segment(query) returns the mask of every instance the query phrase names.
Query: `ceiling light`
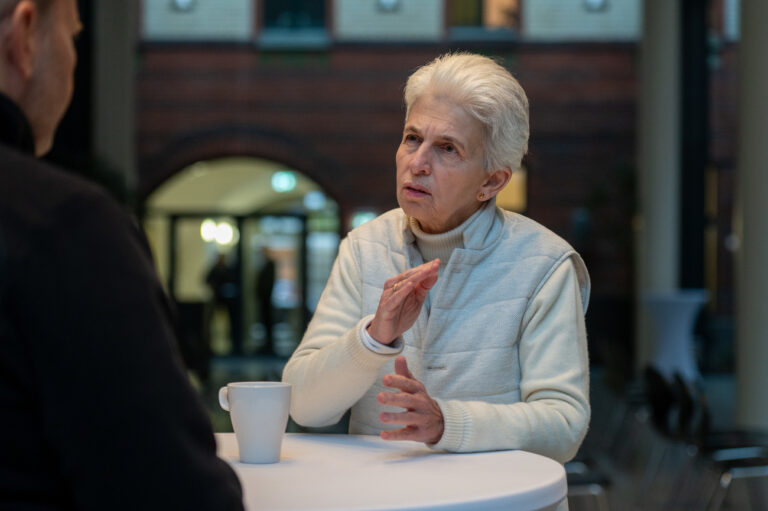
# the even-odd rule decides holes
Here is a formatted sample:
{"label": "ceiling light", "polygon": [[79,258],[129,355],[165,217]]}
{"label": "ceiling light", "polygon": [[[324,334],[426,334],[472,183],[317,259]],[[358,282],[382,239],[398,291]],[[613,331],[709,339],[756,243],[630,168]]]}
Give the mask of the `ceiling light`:
{"label": "ceiling light", "polygon": [[593,12],[606,10],[608,6],[608,0],[583,0],[583,3],[585,10]]}
{"label": "ceiling light", "polygon": [[190,11],[194,9],[196,5],[196,0],[171,0],[171,8],[177,11],[186,12]]}
{"label": "ceiling light", "polygon": [[217,225],[215,221],[211,219],[205,219],[201,224],[200,232],[201,234],[201,238],[206,242],[213,242],[216,238]]}
{"label": "ceiling light", "polygon": [[273,174],[271,180],[271,185],[274,191],[281,193],[289,192],[295,189],[297,182],[295,174],[290,171],[278,171]]}
{"label": "ceiling light", "polygon": [[400,6],[401,3],[400,0],[378,0],[377,3],[378,8],[380,11],[391,12],[397,10]]}
{"label": "ceiling light", "polygon": [[304,197],[303,201],[304,207],[308,210],[313,211],[317,211],[322,210],[325,206],[327,201],[324,193],[318,190],[314,190],[307,193]]}

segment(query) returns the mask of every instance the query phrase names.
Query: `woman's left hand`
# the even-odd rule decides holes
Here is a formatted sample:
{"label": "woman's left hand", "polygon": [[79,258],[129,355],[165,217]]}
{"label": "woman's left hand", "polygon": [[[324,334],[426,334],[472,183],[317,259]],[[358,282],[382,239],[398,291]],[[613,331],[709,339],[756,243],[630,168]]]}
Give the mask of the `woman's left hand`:
{"label": "woman's left hand", "polygon": [[385,440],[407,440],[423,442],[433,444],[438,442],[442,437],[444,430],[444,421],[442,413],[438,405],[428,394],[423,384],[414,378],[408,367],[404,356],[398,356],[395,361],[395,374],[388,374],[383,377],[382,382],[385,386],[397,389],[401,392],[380,392],[377,397],[380,404],[405,408],[406,412],[382,412],[379,417],[382,422],[388,424],[400,424],[406,426],[396,430],[385,430],[381,432],[381,437]]}

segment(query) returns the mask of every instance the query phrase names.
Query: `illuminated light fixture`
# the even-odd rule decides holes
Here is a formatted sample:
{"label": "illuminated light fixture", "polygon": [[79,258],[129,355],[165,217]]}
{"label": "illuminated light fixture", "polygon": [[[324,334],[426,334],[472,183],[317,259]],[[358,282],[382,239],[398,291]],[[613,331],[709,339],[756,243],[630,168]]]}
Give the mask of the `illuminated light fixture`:
{"label": "illuminated light fixture", "polygon": [[216,222],[211,219],[205,219],[201,224],[200,233],[203,240],[208,243],[215,243],[221,246],[231,246],[238,242],[239,238],[239,231],[230,222],[226,221]]}
{"label": "illuminated light fixture", "polygon": [[304,197],[303,202],[304,206],[307,210],[314,211],[322,210],[326,204],[326,198],[324,193],[320,191],[316,190],[307,193]]}
{"label": "illuminated light fixture", "polygon": [[216,240],[217,225],[215,221],[211,219],[205,219],[201,224],[200,232],[201,234],[201,238],[206,242],[212,242]]}
{"label": "illuminated light fixture", "polygon": [[351,226],[353,229],[362,225],[367,222],[372,220],[376,218],[377,214],[373,211],[369,210],[361,210],[354,213],[351,220]]}
{"label": "illuminated light fixture", "polygon": [[171,0],[171,8],[176,11],[185,12],[191,11],[195,8],[196,4],[196,0]]}
{"label": "illuminated light fixture", "polygon": [[278,171],[273,174],[271,180],[271,185],[274,191],[281,193],[289,192],[295,189],[297,182],[295,174],[290,171]]}
{"label": "illuminated light fixture", "polygon": [[587,11],[594,12],[603,11],[607,9],[609,4],[608,0],[583,0],[584,7]]}
{"label": "illuminated light fixture", "polygon": [[400,7],[401,1],[399,0],[378,0],[377,3],[378,8],[380,11],[389,12],[396,11]]}
{"label": "illuminated light fixture", "polygon": [[234,229],[227,223],[223,222],[217,225],[215,239],[216,243],[220,245],[228,245],[233,241],[234,237]]}

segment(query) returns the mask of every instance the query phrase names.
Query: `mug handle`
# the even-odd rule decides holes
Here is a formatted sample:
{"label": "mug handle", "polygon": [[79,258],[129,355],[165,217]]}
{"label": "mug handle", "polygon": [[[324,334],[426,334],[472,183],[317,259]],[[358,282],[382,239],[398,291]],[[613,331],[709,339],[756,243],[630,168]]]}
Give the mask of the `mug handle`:
{"label": "mug handle", "polygon": [[229,412],[230,408],[228,397],[228,387],[225,386],[220,388],[218,396],[220,405],[222,409]]}

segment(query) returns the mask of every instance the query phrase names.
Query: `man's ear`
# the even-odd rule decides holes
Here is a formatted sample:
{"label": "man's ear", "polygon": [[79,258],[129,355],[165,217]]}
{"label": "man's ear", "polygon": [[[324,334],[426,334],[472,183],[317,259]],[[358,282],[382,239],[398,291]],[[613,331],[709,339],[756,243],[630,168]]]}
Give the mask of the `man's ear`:
{"label": "man's ear", "polygon": [[17,72],[24,81],[29,80],[32,74],[36,50],[36,33],[38,29],[38,11],[36,6],[31,0],[23,0],[16,5],[7,22],[9,24],[6,33],[3,58],[9,66]]}
{"label": "man's ear", "polygon": [[511,170],[508,168],[499,169],[491,172],[486,179],[481,187],[480,191],[483,195],[485,200],[495,197],[508,183],[512,174]]}

